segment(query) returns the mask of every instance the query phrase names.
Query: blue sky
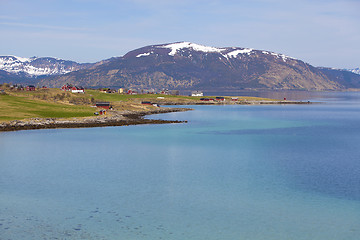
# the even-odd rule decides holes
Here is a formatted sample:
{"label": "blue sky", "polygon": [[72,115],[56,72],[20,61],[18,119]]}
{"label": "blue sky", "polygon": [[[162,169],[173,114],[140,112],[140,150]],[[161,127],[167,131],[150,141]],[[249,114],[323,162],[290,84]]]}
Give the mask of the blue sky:
{"label": "blue sky", "polygon": [[51,56],[81,62],[95,62],[115,56],[121,56],[134,49],[149,45],[185,41],[216,47],[245,47],[276,52],[300,59],[313,65],[340,68],[351,68],[360,67],[360,0],[205,0],[152,0],[36,0],[0,0],[0,55],[14,55],[23,57],[40,56]]}

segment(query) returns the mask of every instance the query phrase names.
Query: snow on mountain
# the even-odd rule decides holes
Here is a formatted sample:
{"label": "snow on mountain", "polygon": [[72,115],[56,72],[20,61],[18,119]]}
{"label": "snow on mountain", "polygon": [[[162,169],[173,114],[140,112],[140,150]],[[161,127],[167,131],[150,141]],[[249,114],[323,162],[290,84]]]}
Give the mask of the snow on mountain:
{"label": "snow on mountain", "polygon": [[169,54],[169,55],[174,56],[179,50],[184,49],[192,49],[196,51],[207,52],[219,52],[219,53],[225,50],[227,50],[226,49],[211,47],[197,44],[188,42],[178,42],[180,43],[175,43],[166,45],[158,46],[161,48],[170,48],[171,50]]}
{"label": "snow on mountain", "polygon": [[263,54],[269,54],[277,57],[278,58],[282,58],[282,59],[285,63],[287,59],[293,59],[297,60],[294,58],[290,57],[283,54],[275,53],[274,52],[262,51]]}
{"label": "snow on mountain", "polygon": [[[166,45],[161,45],[157,47],[162,48],[168,48],[172,50],[168,53],[168,55],[173,56],[181,50],[188,49],[193,50],[198,52],[213,53],[220,53],[223,57],[228,58],[234,58],[238,56],[240,54],[245,54],[249,55],[253,49],[246,48],[242,49],[233,48],[219,48],[201,45],[189,42],[177,42],[179,43],[174,43]],[[227,51],[230,49],[230,52]],[[224,52],[228,52],[228,53],[224,53]]]}
{"label": "snow on mountain", "polygon": [[348,69],[333,68],[333,67],[330,68],[326,67],[318,67],[321,69],[326,69],[339,71],[343,71],[352,72],[352,73],[360,75],[360,68]]}
{"label": "snow on mountain", "polygon": [[39,81],[40,85],[52,86],[56,87],[76,81],[79,85],[97,87],[117,87],[121,86],[129,88],[159,88],[192,90],[194,89],[217,90],[270,89],[278,89],[325,90],[341,90],[351,88],[360,88],[360,75],[350,73],[344,70],[333,70],[317,68],[300,60],[295,59],[279,53],[275,53],[270,51],[239,47],[210,47],[188,42],[178,42],[146,46],[130,51],[122,57],[112,58],[88,69],[62,75],[43,78]]}
{"label": "snow on mountain", "polygon": [[354,69],[347,69],[347,70],[356,74],[359,74],[360,76],[360,68],[356,68]]}
{"label": "snow on mountain", "polygon": [[[179,42],[175,43],[150,46],[142,48],[143,52],[136,52],[136,58],[149,56],[153,54],[159,54],[156,49],[171,49],[168,53],[169,56],[174,56],[178,54],[183,55],[185,50],[198,52],[209,53],[217,53],[228,60],[235,58],[238,58],[242,56],[249,56],[254,53],[260,54],[264,54],[276,57],[282,59],[285,63],[289,59],[297,59],[281,54],[267,51],[263,51],[255,50],[251,48],[227,47],[220,48],[208,46],[201,45],[189,42]],[[192,54],[187,54],[186,57],[192,57]]]}
{"label": "snow on mountain", "polygon": [[45,75],[56,75],[68,73],[72,71],[80,69],[80,64],[72,61],[68,61],[56,58],[47,57],[43,57],[37,58],[39,57],[26,58],[14,56],[0,56],[0,69],[10,73],[19,74],[24,74],[31,77],[35,77]]}
{"label": "snow on mountain", "polygon": [[139,54],[135,57],[140,58],[138,57],[148,56],[154,52],[148,52],[146,53]]}
{"label": "snow on mountain", "polygon": [[254,49],[250,49],[247,48],[243,49],[238,49],[230,52],[225,55],[225,56],[235,58],[240,54],[245,54],[250,55],[253,50]]}
{"label": "snow on mountain", "polygon": [[22,64],[30,61],[30,59],[28,58],[24,58],[13,56],[1,56],[0,59],[0,69],[3,70],[7,71],[7,69],[9,69],[9,71],[12,66],[19,66],[24,65]]}

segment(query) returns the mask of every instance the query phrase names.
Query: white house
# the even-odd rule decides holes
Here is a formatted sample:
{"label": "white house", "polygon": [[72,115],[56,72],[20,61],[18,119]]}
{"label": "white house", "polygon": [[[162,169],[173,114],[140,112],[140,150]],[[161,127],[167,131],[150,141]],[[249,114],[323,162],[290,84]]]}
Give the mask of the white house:
{"label": "white house", "polygon": [[85,91],[83,87],[77,87],[75,86],[71,88],[71,92],[74,93],[85,93]]}
{"label": "white house", "polygon": [[191,94],[191,96],[201,96],[199,97],[203,96],[203,92],[199,91],[193,91]]}

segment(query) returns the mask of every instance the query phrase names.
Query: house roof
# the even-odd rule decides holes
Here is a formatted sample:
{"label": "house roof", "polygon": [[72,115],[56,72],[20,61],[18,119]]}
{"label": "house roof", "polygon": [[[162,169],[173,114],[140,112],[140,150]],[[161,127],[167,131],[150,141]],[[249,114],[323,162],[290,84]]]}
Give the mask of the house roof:
{"label": "house roof", "polygon": [[97,102],[94,104],[99,105],[110,105],[110,102]]}

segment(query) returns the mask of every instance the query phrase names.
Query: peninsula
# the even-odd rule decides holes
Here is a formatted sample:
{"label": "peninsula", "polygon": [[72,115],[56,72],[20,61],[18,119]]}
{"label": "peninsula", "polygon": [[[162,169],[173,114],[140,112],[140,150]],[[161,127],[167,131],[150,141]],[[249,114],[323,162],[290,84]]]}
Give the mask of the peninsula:
{"label": "peninsula", "polygon": [[[0,131],[8,131],[51,128],[70,128],[89,127],[112,126],[120,126],[144,124],[182,123],[187,121],[145,119],[144,116],[152,114],[187,111],[193,109],[184,107],[180,108],[176,107],[160,107],[163,105],[196,105],[205,104],[209,105],[232,104],[306,104],[309,102],[300,102],[251,97],[212,97],[188,96],[157,94],[126,94],[110,93],[103,91],[91,89],[87,89],[84,93],[74,93],[52,88],[38,88],[34,90],[18,89],[7,84],[0,86],[1,91],[0,98]],[[105,110],[99,103],[107,103],[108,105]]]}

